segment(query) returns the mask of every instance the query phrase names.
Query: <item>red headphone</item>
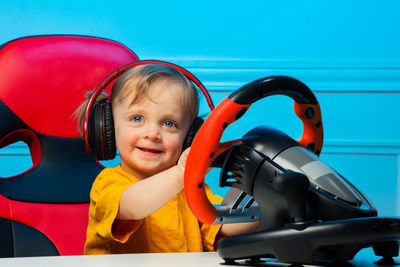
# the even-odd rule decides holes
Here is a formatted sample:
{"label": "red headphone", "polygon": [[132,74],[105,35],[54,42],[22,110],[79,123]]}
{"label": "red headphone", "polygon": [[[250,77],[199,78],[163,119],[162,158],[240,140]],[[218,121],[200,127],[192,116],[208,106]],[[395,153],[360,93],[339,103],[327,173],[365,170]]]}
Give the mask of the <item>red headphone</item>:
{"label": "red headphone", "polygon": [[[84,133],[85,149],[86,153],[89,153],[89,148],[93,148],[96,158],[99,160],[106,160],[113,159],[116,154],[116,150],[114,126],[111,107],[111,103],[107,100],[106,100],[94,105],[95,101],[100,93],[104,89],[121,74],[134,67],[142,65],[157,64],[171,67],[181,73],[198,87],[205,97],[211,111],[215,108],[208,92],[202,83],[191,73],[187,70],[177,65],[168,62],[156,60],[144,60],[130,63],[117,69],[107,76],[96,88],[89,100],[85,112]],[[184,149],[190,146],[198,130],[202,126],[203,119],[196,116],[187,134],[183,147]]]}

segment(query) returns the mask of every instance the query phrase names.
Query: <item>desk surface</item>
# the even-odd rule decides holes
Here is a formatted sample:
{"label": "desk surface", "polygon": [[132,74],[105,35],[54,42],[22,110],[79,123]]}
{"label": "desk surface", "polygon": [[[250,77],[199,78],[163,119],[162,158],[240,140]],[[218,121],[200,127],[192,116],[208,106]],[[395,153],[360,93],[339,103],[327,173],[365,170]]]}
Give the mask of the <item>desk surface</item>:
{"label": "desk surface", "polygon": [[[203,253],[174,253],[142,254],[109,255],[87,256],[76,256],[36,257],[14,258],[0,258],[0,266],[15,267],[48,267],[52,266],[63,267],[112,267],[131,267],[150,266],[177,267],[220,266],[224,261],[214,252],[205,252]],[[366,250],[360,251],[351,263],[356,266],[370,266],[379,267],[372,263],[380,258],[374,256],[372,250]],[[273,260],[269,260],[260,264],[252,265],[244,261],[236,261],[240,264],[234,265],[223,265],[226,266],[267,266],[271,267],[290,266],[287,264],[280,264]]]}

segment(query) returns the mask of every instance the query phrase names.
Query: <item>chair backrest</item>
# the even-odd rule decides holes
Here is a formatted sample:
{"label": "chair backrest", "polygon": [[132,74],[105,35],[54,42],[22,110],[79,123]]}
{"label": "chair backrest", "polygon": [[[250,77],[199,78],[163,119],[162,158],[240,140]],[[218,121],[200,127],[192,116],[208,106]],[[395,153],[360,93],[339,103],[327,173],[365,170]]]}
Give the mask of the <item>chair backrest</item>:
{"label": "chair backrest", "polygon": [[36,36],[17,39],[0,46],[0,148],[19,141],[25,142],[28,146],[31,154],[33,166],[25,172],[12,177],[0,177],[0,256],[78,255],[83,253],[88,218],[89,196],[92,183],[101,169],[97,163],[93,154],[85,154],[83,141],[77,129],[77,122],[73,115],[74,111],[85,99],[85,93],[92,90],[111,72],[122,65],[138,60],[137,56],[125,46],[112,40],[85,36]]}

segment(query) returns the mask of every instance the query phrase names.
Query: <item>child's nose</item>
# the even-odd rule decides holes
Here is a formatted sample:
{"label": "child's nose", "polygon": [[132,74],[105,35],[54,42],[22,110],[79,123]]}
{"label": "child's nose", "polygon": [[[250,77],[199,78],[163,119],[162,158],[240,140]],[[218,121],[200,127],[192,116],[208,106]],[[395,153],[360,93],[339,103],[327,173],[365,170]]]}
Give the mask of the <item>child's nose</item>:
{"label": "child's nose", "polygon": [[161,137],[160,131],[160,127],[157,125],[153,124],[149,124],[147,128],[146,135],[146,137],[152,140],[159,140]]}

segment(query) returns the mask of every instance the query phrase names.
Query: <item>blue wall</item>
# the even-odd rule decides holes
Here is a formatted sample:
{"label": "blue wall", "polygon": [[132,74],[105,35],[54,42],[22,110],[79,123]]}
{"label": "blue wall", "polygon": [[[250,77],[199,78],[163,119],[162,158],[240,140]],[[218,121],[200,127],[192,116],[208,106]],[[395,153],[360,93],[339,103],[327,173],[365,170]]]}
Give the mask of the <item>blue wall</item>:
{"label": "blue wall", "polygon": [[[202,80],[211,93],[214,102],[218,103],[231,92],[244,84],[260,77],[277,74],[290,75],[306,83],[315,93],[321,104],[325,133],[325,144],[320,157],[358,186],[375,204],[382,215],[400,215],[400,109],[400,27],[399,22],[400,2],[396,1],[217,1],[118,1],[67,1],[47,1],[3,0],[0,4],[0,44],[21,36],[45,34],[78,34],[104,37],[121,42],[136,52],[141,59],[161,59],[171,61],[188,68]],[[228,139],[240,136],[253,127],[262,124],[272,125],[297,138],[301,135],[301,125],[293,113],[293,100],[280,96],[274,96],[255,103],[243,119],[228,128],[223,138]],[[29,152],[22,144],[18,143],[0,150],[0,176],[8,176],[30,164]],[[214,189],[221,194],[225,191],[217,187],[217,175],[214,171],[206,178]],[[203,103],[202,112],[207,112],[207,106]]]}

